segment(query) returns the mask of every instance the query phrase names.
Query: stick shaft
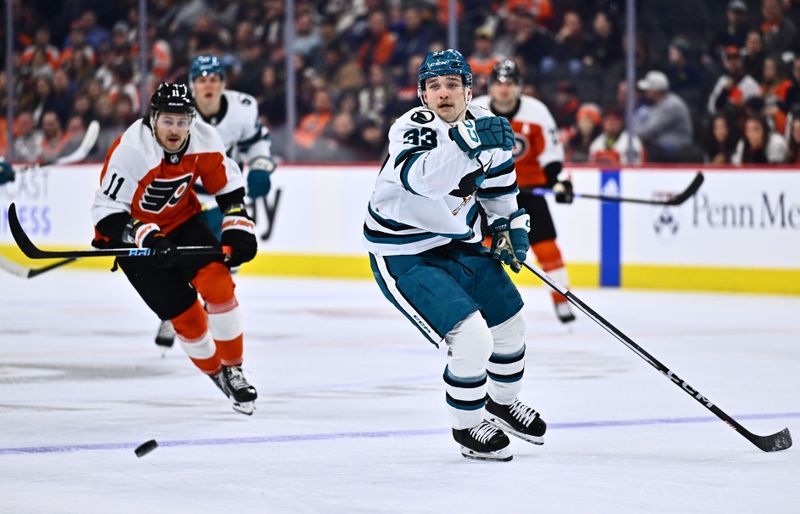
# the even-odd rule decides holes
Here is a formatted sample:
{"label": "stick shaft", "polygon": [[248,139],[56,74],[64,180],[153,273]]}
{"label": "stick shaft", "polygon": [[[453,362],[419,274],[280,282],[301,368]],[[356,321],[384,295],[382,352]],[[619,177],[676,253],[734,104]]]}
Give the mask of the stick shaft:
{"label": "stick shaft", "polygon": [[521,262],[525,267],[552,288],[562,294],[573,305],[630,349],[645,361],[661,373],[696,401],[761,449],[765,451],[776,451],[785,449],[791,446],[792,442],[788,429],[769,436],[760,436],[750,432],[706,397],[636,343],[629,337],[599,314],[574,294],[537,267],[526,262]]}

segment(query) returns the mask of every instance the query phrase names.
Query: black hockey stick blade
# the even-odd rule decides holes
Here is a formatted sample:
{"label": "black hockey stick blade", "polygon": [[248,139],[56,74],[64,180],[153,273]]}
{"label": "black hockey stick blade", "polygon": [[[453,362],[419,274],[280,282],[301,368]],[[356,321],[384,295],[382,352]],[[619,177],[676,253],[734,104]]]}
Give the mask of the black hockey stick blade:
{"label": "black hockey stick blade", "polygon": [[27,278],[31,278],[60,267],[73,262],[78,259],[71,257],[56,262],[49,265],[38,268],[30,268],[28,272]]}
{"label": "black hockey stick blade", "polygon": [[537,267],[526,262],[520,263],[550,287],[564,296],[569,302],[658,371],[666,377],[678,387],[760,449],[766,452],[773,452],[787,449],[793,444],[788,428],[772,435],[764,436],[753,434],[696,389],[691,386],[674,372],[645,350],[615,326],[609,322],[565,287],[554,280],[546,273]]}
{"label": "black hockey stick blade", "polygon": [[[647,199],[605,195],[601,194],[574,193],[575,198],[582,198],[621,203],[633,203],[649,205],[674,206],[680,205],[697,192],[704,181],[704,175],[699,171],[686,189],[680,193],[664,200]],[[534,188],[532,192],[536,195],[540,196],[548,194],[554,194],[553,189],[541,188]]]}
{"label": "black hockey stick blade", "polygon": [[0,268],[14,275],[24,278],[31,278],[75,261],[75,258],[64,259],[39,268],[33,268],[16,263],[0,255]]}
{"label": "black hockey stick blade", "polygon": [[695,195],[704,181],[704,175],[699,170],[693,180],[684,191],[670,198],[666,201],[666,205],[674,206],[682,204],[691,197]]}
{"label": "black hockey stick blade", "polygon": [[784,428],[784,429],[774,434],[766,436],[761,436],[747,432],[744,436],[758,447],[765,452],[772,452],[784,450],[790,448],[792,445],[792,438],[788,428]]}
{"label": "black hockey stick blade", "polygon": [[[8,221],[10,230],[15,241],[20,249],[28,258],[35,259],[104,257],[148,257],[154,254],[153,250],[149,248],[108,248],[92,250],[80,250],[48,251],[39,249],[29,238],[22,227],[17,215],[15,204],[13,203],[9,206],[8,215]],[[207,246],[181,246],[176,249],[182,255],[213,255],[227,259],[232,251],[229,247]]]}

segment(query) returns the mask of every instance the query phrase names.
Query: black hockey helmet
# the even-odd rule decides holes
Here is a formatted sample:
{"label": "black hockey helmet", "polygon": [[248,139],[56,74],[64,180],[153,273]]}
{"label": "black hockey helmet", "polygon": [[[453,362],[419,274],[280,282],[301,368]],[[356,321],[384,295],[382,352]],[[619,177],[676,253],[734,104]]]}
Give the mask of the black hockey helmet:
{"label": "black hockey helmet", "polygon": [[195,115],[195,102],[192,94],[188,86],[184,84],[170,83],[162,82],[150,99],[151,116],[155,117],[158,113],[162,112]]}
{"label": "black hockey helmet", "polygon": [[491,82],[507,82],[511,81],[517,84],[520,84],[520,73],[517,64],[511,59],[505,59],[496,63],[493,68],[491,76]]}

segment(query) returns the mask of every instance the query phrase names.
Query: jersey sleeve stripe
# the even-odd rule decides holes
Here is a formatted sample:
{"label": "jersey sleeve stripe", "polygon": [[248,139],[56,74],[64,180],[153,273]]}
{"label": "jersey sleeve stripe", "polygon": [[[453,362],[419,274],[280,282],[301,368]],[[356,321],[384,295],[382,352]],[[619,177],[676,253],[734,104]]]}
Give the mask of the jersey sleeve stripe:
{"label": "jersey sleeve stripe", "polygon": [[519,191],[517,186],[516,181],[511,184],[506,186],[502,186],[487,188],[482,188],[477,191],[477,196],[481,198],[494,198],[505,195],[512,194],[517,194]]}
{"label": "jersey sleeve stripe", "polygon": [[371,204],[368,204],[368,212],[374,221],[385,228],[392,230],[410,230],[416,228],[409,225],[403,224],[387,218],[382,217],[379,215],[372,209]]}
{"label": "jersey sleeve stripe", "polygon": [[422,154],[421,151],[420,153],[416,153],[410,156],[403,165],[400,174],[400,178],[404,188],[410,192],[414,194],[419,195],[410,185],[408,181],[408,175],[414,163]]}
{"label": "jersey sleeve stripe", "polygon": [[514,164],[513,159],[508,159],[507,161],[497,166],[490,169],[487,173],[487,178],[491,178],[496,177],[510,173],[514,170]]}
{"label": "jersey sleeve stripe", "polygon": [[262,126],[260,122],[257,124],[257,128],[254,134],[250,137],[242,140],[237,143],[237,147],[240,151],[245,152],[249,150],[251,146],[260,141],[270,141],[270,136],[269,131]]}
{"label": "jersey sleeve stripe", "polygon": [[405,235],[385,233],[370,229],[365,223],[363,229],[365,238],[371,242],[383,244],[394,244],[399,245],[416,242],[436,237],[436,234],[429,233],[425,233]]}

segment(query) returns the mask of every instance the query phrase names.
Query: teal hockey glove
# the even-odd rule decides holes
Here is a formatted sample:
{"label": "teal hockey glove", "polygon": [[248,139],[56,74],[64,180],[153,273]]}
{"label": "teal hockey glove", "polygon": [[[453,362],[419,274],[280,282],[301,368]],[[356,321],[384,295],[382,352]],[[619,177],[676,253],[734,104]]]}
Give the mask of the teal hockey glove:
{"label": "teal hockey glove", "polygon": [[493,257],[510,266],[514,272],[519,272],[522,266],[521,264],[526,258],[530,243],[527,235],[530,230],[530,217],[526,214],[524,209],[519,209],[507,218],[500,218],[491,223],[492,235],[492,244],[491,251]]}

